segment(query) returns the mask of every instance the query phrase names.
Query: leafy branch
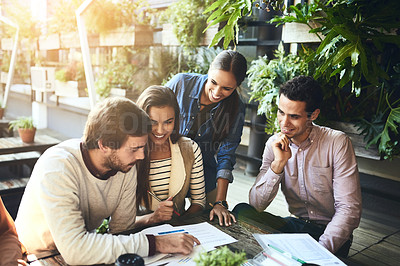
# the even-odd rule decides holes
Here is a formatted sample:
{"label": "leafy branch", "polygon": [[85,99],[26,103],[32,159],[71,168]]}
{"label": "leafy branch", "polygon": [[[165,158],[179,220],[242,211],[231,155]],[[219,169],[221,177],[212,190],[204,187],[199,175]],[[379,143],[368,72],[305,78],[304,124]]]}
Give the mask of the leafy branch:
{"label": "leafy branch", "polygon": [[208,17],[207,21],[208,25],[204,32],[210,27],[219,23],[227,22],[218,32],[214,37],[209,45],[211,47],[217,44],[223,37],[224,39],[223,45],[225,50],[233,40],[235,47],[238,42],[238,38],[239,30],[238,22],[242,17],[247,15],[250,16],[252,12],[252,7],[254,0],[218,0],[215,2],[204,11],[204,14],[211,12],[213,13]]}

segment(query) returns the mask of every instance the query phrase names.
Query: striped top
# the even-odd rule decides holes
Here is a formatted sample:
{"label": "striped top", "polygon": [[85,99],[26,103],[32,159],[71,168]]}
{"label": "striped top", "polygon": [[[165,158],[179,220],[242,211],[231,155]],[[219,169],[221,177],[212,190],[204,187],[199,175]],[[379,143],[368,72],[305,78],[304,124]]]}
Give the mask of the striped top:
{"label": "striped top", "polygon": [[[171,158],[156,160],[151,160],[150,163],[149,182],[151,189],[156,195],[160,200],[164,200],[168,198],[169,187],[169,183],[171,171]],[[194,158],[195,158],[191,174],[189,190],[190,195],[191,199],[191,204],[198,204],[205,208],[205,201],[206,197],[205,192],[205,188],[204,175],[202,165],[203,164],[201,150],[197,145],[192,146],[197,148],[194,151]]]}

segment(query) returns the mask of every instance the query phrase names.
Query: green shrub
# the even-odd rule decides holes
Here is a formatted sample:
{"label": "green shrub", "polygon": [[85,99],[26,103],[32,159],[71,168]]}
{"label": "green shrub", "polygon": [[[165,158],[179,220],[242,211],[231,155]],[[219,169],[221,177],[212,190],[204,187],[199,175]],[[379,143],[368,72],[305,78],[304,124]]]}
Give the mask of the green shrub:
{"label": "green shrub", "polygon": [[272,134],[280,129],[277,120],[277,104],[280,85],[293,78],[299,75],[308,75],[308,65],[302,57],[292,54],[286,55],[281,43],[274,54],[276,58],[274,59],[268,59],[267,56],[261,57],[251,62],[251,66],[248,71],[248,84],[250,87],[250,100],[255,100],[259,102],[258,109],[258,114],[265,114],[267,118],[268,127],[265,131],[269,134]]}
{"label": "green shrub", "polygon": [[246,260],[246,255],[243,251],[239,253],[235,252],[234,254],[227,246],[225,246],[209,252],[203,253],[202,253],[196,258],[194,260],[196,263],[196,265],[203,266],[238,266],[243,264]]}

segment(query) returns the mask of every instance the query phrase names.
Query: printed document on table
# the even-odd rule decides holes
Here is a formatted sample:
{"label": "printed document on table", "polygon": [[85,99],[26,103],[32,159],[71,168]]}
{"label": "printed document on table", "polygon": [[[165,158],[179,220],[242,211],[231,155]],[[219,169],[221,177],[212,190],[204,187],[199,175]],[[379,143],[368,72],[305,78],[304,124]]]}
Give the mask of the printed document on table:
{"label": "printed document on table", "polygon": [[229,244],[237,241],[236,239],[225,233],[207,222],[195,224],[174,227],[174,230],[183,230],[188,233],[196,237],[200,242],[204,249],[208,251],[213,250],[217,246]]}
{"label": "printed document on table", "polygon": [[320,265],[336,265],[346,265],[334,255],[326,249],[308,234],[304,233],[291,233],[289,234],[253,234],[253,235],[260,245],[264,248],[268,248],[268,244],[278,248],[308,263],[312,263]]}
{"label": "printed document on table", "polygon": [[149,228],[142,230],[142,233],[147,234],[151,234],[156,236],[177,233],[186,233],[190,234],[194,236],[200,241],[201,245],[195,248],[191,254],[187,256],[176,254],[172,255],[168,254],[157,254],[153,256],[145,258],[145,265],[156,265],[163,264],[169,262],[172,264],[177,263],[181,264],[194,265],[193,258],[199,253],[213,250],[217,246],[229,244],[238,241],[207,222],[202,223],[180,226],[173,226],[166,224]]}

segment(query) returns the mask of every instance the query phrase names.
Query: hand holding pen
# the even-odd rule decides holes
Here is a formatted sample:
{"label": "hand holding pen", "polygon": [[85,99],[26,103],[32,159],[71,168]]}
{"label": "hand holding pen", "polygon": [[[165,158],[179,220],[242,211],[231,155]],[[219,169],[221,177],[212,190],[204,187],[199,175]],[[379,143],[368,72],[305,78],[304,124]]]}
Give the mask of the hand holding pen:
{"label": "hand holding pen", "polygon": [[153,215],[153,219],[157,222],[161,222],[171,220],[174,212],[177,216],[181,216],[180,215],[174,208],[174,204],[176,208],[176,206],[173,201],[173,197],[169,197],[169,198],[163,201],[156,196],[153,192],[149,191],[148,192],[155,200],[159,201],[159,205],[157,209],[157,210],[154,211]]}

